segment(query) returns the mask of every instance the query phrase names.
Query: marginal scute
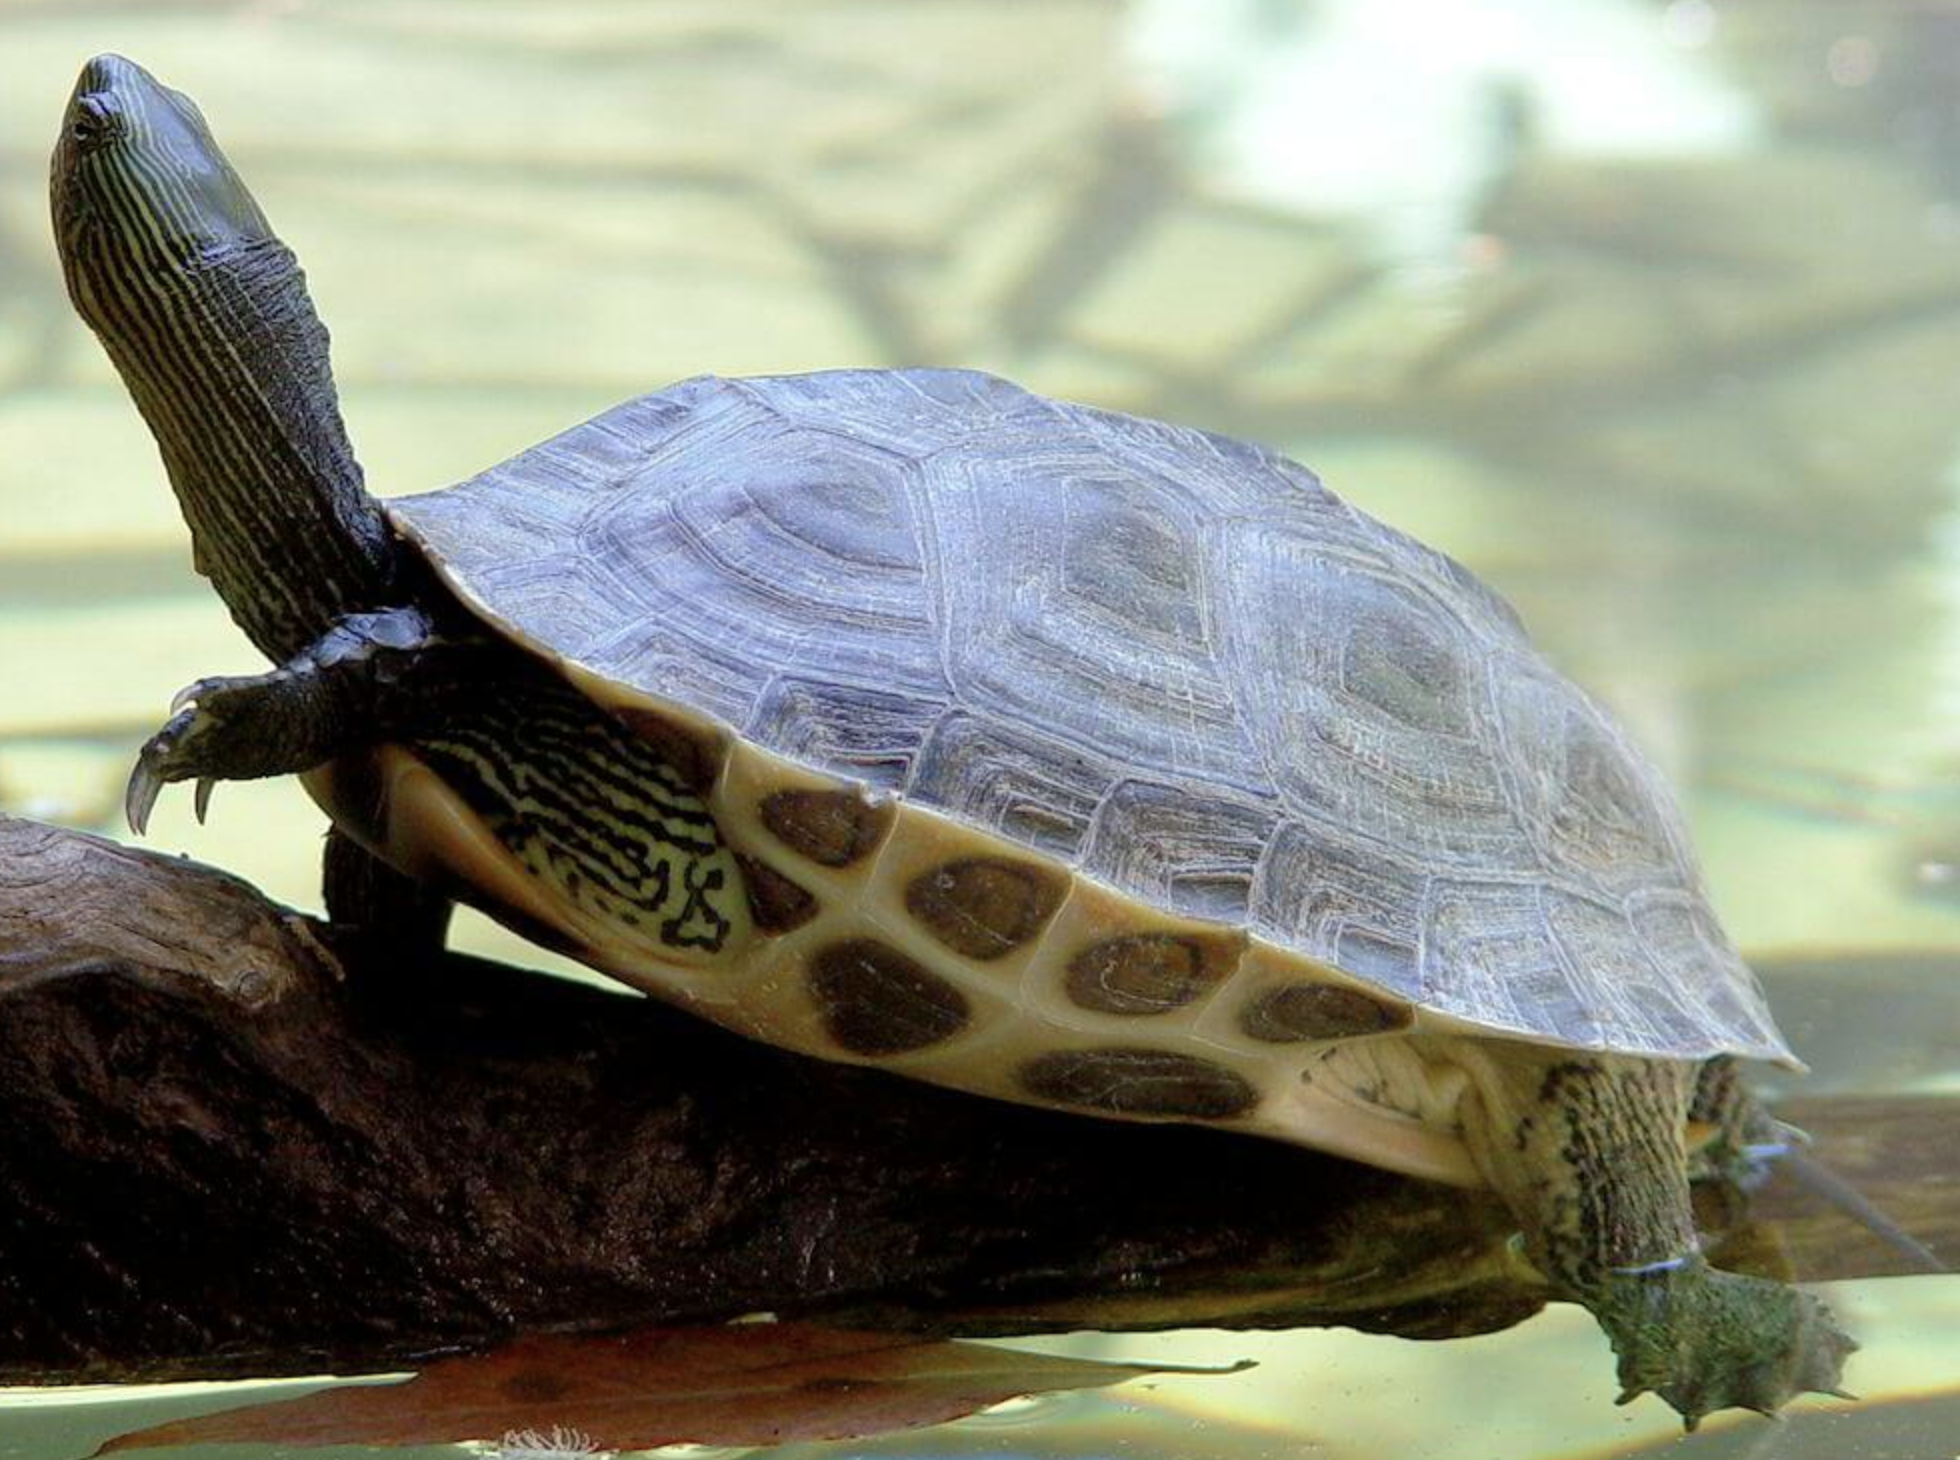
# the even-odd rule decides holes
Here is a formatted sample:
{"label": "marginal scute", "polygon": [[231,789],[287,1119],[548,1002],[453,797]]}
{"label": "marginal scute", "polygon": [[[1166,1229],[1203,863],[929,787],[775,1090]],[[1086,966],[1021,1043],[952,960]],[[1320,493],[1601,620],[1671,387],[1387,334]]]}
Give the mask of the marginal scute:
{"label": "marginal scute", "polygon": [[881,844],[894,819],[895,807],[889,802],[873,802],[856,789],[823,790],[787,789],[769,793],[760,804],[760,818],[769,831],[794,851],[824,866],[841,867],[854,863]]}
{"label": "marginal scute", "polygon": [[829,1036],[844,1050],[860,1056],[892,1056],[926,1048],[957,1035],[970,1021],[970,1007],[960,990],[896,949],[871,939],[855,938],[828,946],[811,958],[807,983]]}
{"label": "marginal scute", "polygon": [[1378,999],[1358,990],[1329,984],[1297,982],[1268,990],[1240,1011],[1240,1030],[1250,1038],[1271,1044],[1356,1038],[1406,1028],[1413,1018],[1408,1007]]}
{"label": "marginal scute", "polygon": [[805,924],[820,911],[820,903],[814,895],[761,859],[736,854],[744,875],[744,885],[754,926],[765,933],[780,934]]}
{"label": "marginal scute", "polygon": [[948,862],[916,876],[906,888],[906,908],[940,941],[956,952],[980,961],[1001,957],[1038,934],[1064,900],[1068,878],[1028,862],[992,857],[971,857]]}
{"label": "marginal scute", "polygon": [[614,707],[612,713],[641,739],[648,743],[674,773],[681,787],[698,795],[705,795],[713,788],[722,760],[721,748],[711,737],[681,724],[671,717],[649,709],[629,705]]}
{"label": "marginal scute", "polygon": [[1037,1099],[1111,1115],[1152,1116],[1197,1119],[1224,1119],[1246,1114],[1258,1104],[1258,1092],[1248,1081],[1224,1066],[1192,1056],[1146,1047],[1114,1047],[1099,1049],[1054,1051],[1029,1061],[1018,1071],[1022,1088]]}
{"label": "marginal scute", "polygon": [[1066,994],[1077,1007],[1110,1014],[1137,1016],[1167,1013],[1187,1005],[1218,986],[1236,966],[1238,948],[1223,938],[1153,932],[1109,938],[1085,948],[1070,961],[1065,983]]}

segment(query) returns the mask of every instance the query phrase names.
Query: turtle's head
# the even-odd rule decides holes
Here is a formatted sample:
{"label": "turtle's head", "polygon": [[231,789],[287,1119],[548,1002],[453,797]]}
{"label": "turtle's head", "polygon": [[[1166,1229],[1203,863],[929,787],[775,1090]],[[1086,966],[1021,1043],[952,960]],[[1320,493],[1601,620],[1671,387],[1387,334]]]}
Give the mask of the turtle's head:
{"label": "turtle's head", "polygon": [[340,614],[389,604],[403,558],[362,481],[342,424],[329,365],[328,338],[311,304],[302,272],[213,138],[196,104],[124,58],[106,54],[85,65],[64,115],[50,175],[54,230],[71,300],[105,347],[151,429],[195,542],[196,558],[247,632],[276,661],[311,643]]}
{"label": "turtle's head", "polygon": [[216,143],[196,104],[123,57],[103,54],[85,65],[65,111],[52,163],[51,190],[56,239],[71,297],[80,313],[98,332],[105,328],[104,306],[109,299],[165,301],[175,281],[204,260],[274,239],[266,218]]}

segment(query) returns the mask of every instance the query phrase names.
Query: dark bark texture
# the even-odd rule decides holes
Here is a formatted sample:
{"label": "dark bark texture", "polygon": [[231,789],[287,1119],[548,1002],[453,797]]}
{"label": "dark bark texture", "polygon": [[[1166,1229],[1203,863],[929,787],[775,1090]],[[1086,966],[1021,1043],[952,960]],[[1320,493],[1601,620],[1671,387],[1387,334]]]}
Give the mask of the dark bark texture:
{"label": "dark bark texture", "polygon": [[1504,1255],[1510,1220],[1495,1202],[1265,1142],[1173,1128],[1118,1125],[1005,1106],[758,1047],[663,1006],[456,955],[423,969],[361,969],[330,928],[274,905],[225,874],[67,831],[0,816],[0,1382],[52,1382],[374,1369],[532,1329],[705,1321],[763,1309],[972,1333],[1068,1326],[1335,1323],[1429,1337],[1503,1327],[1537,1310],[1543,1293]]}

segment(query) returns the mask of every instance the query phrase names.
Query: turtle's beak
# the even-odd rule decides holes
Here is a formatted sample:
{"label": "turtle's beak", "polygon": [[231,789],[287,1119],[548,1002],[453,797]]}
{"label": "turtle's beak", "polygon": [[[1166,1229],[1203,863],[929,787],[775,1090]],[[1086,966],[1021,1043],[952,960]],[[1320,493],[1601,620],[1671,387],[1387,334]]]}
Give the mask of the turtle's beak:
{"label": "turtle's beak", "polygon": [[203,255],[272,237],[266,218],[216,143],[196,105],[133,62],[117,55],[102,55],[84,66],[66,109],[52,161],[51,192],[56,237],[72,295],[85,316],[93,317],[89,296],[113,282],[109,275],[179,269]]}

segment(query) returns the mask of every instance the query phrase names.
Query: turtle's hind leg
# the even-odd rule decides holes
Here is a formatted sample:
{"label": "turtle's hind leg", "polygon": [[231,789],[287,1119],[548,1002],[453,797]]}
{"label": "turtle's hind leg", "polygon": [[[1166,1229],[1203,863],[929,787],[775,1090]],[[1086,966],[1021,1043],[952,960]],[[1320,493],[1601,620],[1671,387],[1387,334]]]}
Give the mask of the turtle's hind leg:
{"label": "turtle's hind leg", "polygon": [[412,972],[419,963],[441,956],[454,904],[447,896],[426,883],[407,876],[366,850],[338,827],[329,828],[323,860],[323,897],[330,922],[349,931],[359,940],[360,957]]}
{"label": "turtle's hind leg", "polygon": [[1691,1430],[1709,1412],[1734,1406],[1769,1412],[1805,1391],[1838,1392],[1841,1366],[1854,1345],[1819,1300],[1782,1284],[1716,1270],[1701,1255],[1691,1213],[1686,1135],[1699,1064],[1571,1052],[1491,1041],[1462,1051],[1478,1091],[1465,1105],[1466,1133],[1479,1164],[1521,1221],[1527,1254],[1562,1295],[1587,1307],[1605,1329],[1618,1356],[1623,1401],[1652,1390],[1679,1411]]}

